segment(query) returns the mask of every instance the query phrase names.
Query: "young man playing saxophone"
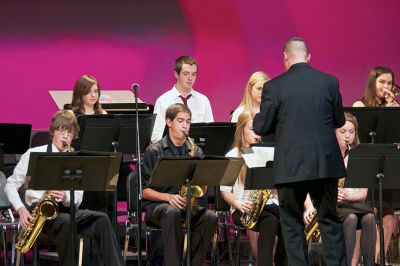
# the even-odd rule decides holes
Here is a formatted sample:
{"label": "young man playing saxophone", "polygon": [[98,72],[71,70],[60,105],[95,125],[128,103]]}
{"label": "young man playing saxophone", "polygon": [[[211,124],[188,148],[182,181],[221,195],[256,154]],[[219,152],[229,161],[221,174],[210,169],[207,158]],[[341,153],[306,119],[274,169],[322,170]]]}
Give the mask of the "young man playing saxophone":
{"label": "young man playing saxophone", "polygon": [[[166,111],[166,123],[168,127],[168,134],[162,139],[147,148],[144,154],[144,160],[142,176],[143,186],[143,205],[146,210],[146,223],[155,225],[161,228],[161,232],[162,244],[164,248],[164,265],[181,265],[182,243],[182,219],[186,205],[186,199],[182,197],[178,194],[180,188],[172,186],[156,187],[149,185],[149,179],[156,162],[159,157],[173,157],[188,156],[194,147],[187,142],[186,135],[190,128],[191,118],[191,111],[187,106],[179,103],[176,103],[169,106]],[[216,229],[216,215],[212,211],[200,208],[195,216],[192,217],[192,253],[191,265],[202,265],[205,258],[212,237]],[[149,265],[155,265],[158,261],[160,254],[154,254],[158,256],[152,260]],[[200,157],[204,154],[198,147],[195,155]]]}
{"label": "young man playing saxophone", "polygon": [[[34,218],[30,212],[34,207],[42,198],[44,191],[26,190],[25,197],[26,207],[23,202],[18,193],[19,188],[25,184],[29,160],[31,152],[58,152],[65,151],[65,146],[70,147],[73,140],[77,135],[79,129],[77,121],[72,111],[66,110],[56,112],[52,119],[49,129],[52,141],[50,144],[32,148],[22,155],[21,159],[15,168],[13,174],[7,180],[5,191],[13,207],[18,213],[21,227],[25,229]],[[105,265],[122,265],[118,244],[108,216],[104,213],[88,210],[77,210],[75,219],[78,233],[86,235],[96,242],[102,260]],[[64,191],[50,190],[50,194],[59,205],[59,214],[54,220],[48,221],[44,224],[43,232],[52,237],[57,247],[60,265],[74,265],[76,261],[69,239],[71,235],[69,210],[70,204],[70,196],[69,191]],[[75,191],[75,206],[78,207],[81,202],[84,191]]]}

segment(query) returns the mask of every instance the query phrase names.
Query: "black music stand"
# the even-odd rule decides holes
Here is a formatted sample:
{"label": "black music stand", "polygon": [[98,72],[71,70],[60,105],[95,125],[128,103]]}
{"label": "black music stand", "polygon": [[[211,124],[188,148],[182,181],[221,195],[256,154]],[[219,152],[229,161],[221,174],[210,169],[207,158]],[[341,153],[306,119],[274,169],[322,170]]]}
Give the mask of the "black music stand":
{"label": "black music stand", "polygon": [[[136,132],[136,115],[132,114],[108,114],[104,115],[78,116],[80,126],[80,130],[78,138],[74,146],[76,150],[107,151],[116,151],[121,152],[124,154],[134,154],[137,143],[135,138]],[[140,146],[144,148],[140,151],[143,152],[150,142],[151,133],[155,122],[155,114],[139,114],[139,128],[141,133],[140,138]]]}
{"label": "black music stand", "polygon": [[[155,114],[140,114],[115,114],[83,116],[78,117],[80,124],[80,132],[75,147],[76,150],[110,151],[119,152],[130,155],[143,153],[145,149],[149,144],[151,139],[151,135],[155,121]],[[138,211],[139,222],[138,229],[139,233],[138,258],[139,265],[141,265],[141,204],[142,187],[140,178],[141,172],[138,176]],[[116,230],[117,193],[114,192],[113,215],[116,219],[113,219],[114,230]],[[140,156],[133,161],[139,163],[138,168],[140,172]],[[140,130],[139,141],[137,135]]]}
{"label": "black music stand", "polygon": [[356,107],[345,107],[344,110],[351,113],[357,118],[358,124],[358,131],[361,144],[362,143],[400,143],[400,107],[366,107],[362,108]]}
{"label": "black music stand", "polygon": [[30,137],[31,133],[32,125],[28,124],[18,124],[4,123],[0,123],[0,171],[4,170],[4,154],[21,154],[25,153],[28,149],[30,144]]}
{"label": "black music stand", "polygon": [[[274,188],[273,175],[273,160],[268,160],[264,167],[247,167],[245,185],[245,189],[259,189]],[[252,147],[275,147],[275,142],[267,142],[261,143],[253,144],[251,148],[242,148],[243,153],[253,153]]]}
{"label": "black music stand", "polygon": [[75,217],[75,190],[97,191],[100,190],[115,190],[118,181],[119,169],[121,158],[121,153],[90,152],[56,153],[38,152],[31,152],[25,185],[27,189],[40,190],[70,190],[70,205],[71,246],[75,252],[75,234],[76,230]]}
{"label": "black music stand", "polygon": [[[210,123],[191,123],[189,132],[189,136],[193,139],[195,144],[200,147],[205,155],[224,156],[228,152],[233,141],[234,135],[236,128],[236,123],[216,122]],[[166,126],[164,130],[163,135],[164,136],[168,134],[168,127]]]}
{"label": "black music stand", "polygon": [[[224,185],[233,186],[244,162],[242,158],[210,157],[201,158],[189,158],[185,157],[175,158],[158,158],[158,159],[152,172],[149,183],[152,186],[187,186],[187,191],[191,191],[191,186],[195,185],[199,186],[214,185]],[[187,204],[186,209],[187,228],[187,245],[186,264],[190,266],[191,260],[191,222],[191,217],[190,204]],[[187,193],[187,202],[190,202],[191,193]]]}
{"label": "black music stand", "polygon": [[385,258],[384,249],[384,240],[382,218],[382,197],[383,189],[400,189],[400,183],[398,180],[398,174],[400,166],[400,151],[395,144],[360,144],[359,146],[350,150],[347,168],[347,177],[345,183],[345,187],[365,187],[373,190],[378,184],[379,209],[378,220],[379,218],[380,242],[380,265],[384,265]]}

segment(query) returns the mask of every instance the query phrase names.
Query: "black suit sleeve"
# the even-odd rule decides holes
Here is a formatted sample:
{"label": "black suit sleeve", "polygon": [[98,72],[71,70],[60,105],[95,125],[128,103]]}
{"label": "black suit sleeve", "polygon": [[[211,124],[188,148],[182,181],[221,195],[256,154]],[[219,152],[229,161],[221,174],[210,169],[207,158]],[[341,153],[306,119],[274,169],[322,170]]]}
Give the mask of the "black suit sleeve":
{"label": "black suit sleeve", "polygon": [[263,89],[260,109],[260,113],[256,115],[253,121],[253,129],[255,133],[261,136],[264,136],[270,133],[274,133],[275,131],[277,120],[276,121],[277,116],[278,106],[278,97],[277,92],[270,82],[265,82]]}
{"label": "black suit sleeve", "polygon": [[342,99],[341,95],[339,91],[339,84],[337,79],[336,78],[334,79],[335,85],[335,92],[336,98],[335,96],[334,110],[334,114],[333,123],[335,127],[335,128],[339,128],[343,126],[344,125],[346,121],[345,120],[343,107],[342,103]]}

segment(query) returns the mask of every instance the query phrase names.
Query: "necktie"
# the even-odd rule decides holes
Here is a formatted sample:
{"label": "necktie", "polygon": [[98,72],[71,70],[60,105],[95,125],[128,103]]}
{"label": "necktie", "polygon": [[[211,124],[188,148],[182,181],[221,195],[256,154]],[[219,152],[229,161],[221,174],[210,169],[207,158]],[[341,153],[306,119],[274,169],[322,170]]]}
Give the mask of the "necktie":
{"label": "necktie", "polygon": [[183,103],[183,104],[187,106],[188,104],[187,103],[188,99],[193,95],[189,94],[186,98],[181,95],[179,97],[182,99]]}

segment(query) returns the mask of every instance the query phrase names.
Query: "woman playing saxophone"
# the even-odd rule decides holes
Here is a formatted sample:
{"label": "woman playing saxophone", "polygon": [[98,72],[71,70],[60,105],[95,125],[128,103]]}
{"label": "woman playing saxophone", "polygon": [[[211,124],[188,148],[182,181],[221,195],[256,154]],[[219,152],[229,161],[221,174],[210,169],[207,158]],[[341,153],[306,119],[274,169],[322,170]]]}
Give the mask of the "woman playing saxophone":
{"label": "woman playing saxophone", "polygon": [[[274,251],[276,247],[278,236],[280,235],[279,230],[279,218],[276,194],[273,193],[259,216],[257,223],[251,230],[259,232],[257,247],[259,251],[256,260],[258,265],[274,265]],[[244,213],[248,213],[252,211],[253,203],[245,196],[251,194],[251,191],[245,190],[244,187],[246,173],[246,166],[243,167],[233,187],[227,186],[221,186],[220,188],[222,196],[226,202],[232,206],[231,210],[234,223],[241,226],[241,218]],[[253,132],[252,127],[253,120],[250,112],[245,111],[239,115],[232,149],[227,153],[226,157],[241,157],[241,149],[248,147],[252,144],[259,142],[260,137]],[[276,256],[275,265],[282,265],[282,262],[276,260],[282,256]],[[283,246],[283,241],[278,241],[280,248],[281,251]]]}

